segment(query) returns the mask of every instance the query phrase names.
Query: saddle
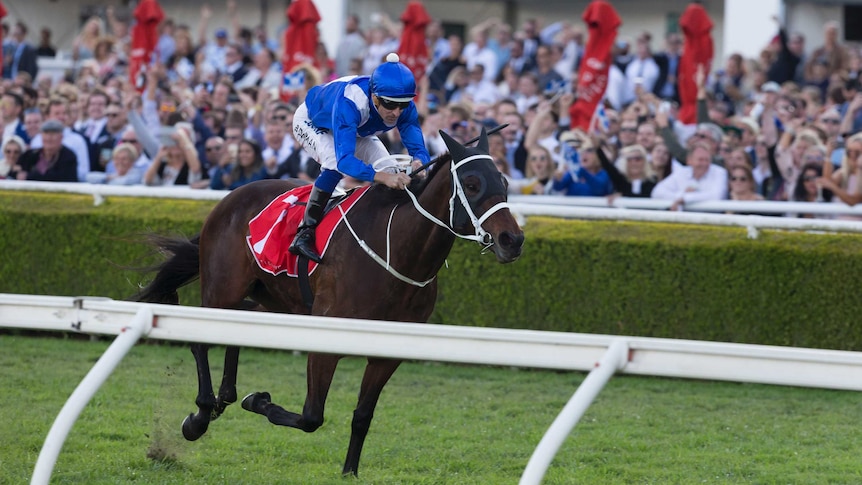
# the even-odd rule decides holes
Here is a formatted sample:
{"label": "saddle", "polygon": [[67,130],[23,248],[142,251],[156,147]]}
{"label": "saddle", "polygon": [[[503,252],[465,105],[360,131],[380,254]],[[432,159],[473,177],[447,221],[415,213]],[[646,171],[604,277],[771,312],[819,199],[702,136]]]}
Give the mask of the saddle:
{"label": "saddle", "polygon": [[[245,238],[252,254],[259,267],[264,271],[273,275],[285,273],[291,277],[298,277],[298,256],[289,252],[288,248],[292,241],[302,220],[312,186],[311,184],[295,188],[278,196],[249,222],[249,235]],[[333,196],[328,203],[323,217],[316,230],[315,241],[317,252],[323,257],[329,245],[332,235],[342,219],[342,211],[346,214],[366,192],[369,186],[354,189],[342,195]],[[315,262],[309,262],[308,273],[313,273],[317,266]]]}

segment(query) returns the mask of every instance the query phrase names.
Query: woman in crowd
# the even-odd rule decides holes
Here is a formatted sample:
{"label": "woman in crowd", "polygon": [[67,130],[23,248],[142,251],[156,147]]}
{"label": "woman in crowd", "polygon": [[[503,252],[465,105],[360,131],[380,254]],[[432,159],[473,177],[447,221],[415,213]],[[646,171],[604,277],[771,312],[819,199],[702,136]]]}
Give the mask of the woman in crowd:
{"label": "woman in crowd", "polygon": [[257,143],[249,139],[244,139],[238,144],[236,162],[231,164],[219,166],[215,171],[211,180],[210,187],[215,190],[232,190],[249,183],[267,178],[267,170],[264,164],[261,149]]}
{"label": "woman in crowd", "polygon": [[[828,202],[832,200],[832,194],[830,190],[822,188],[817,181],[823,182],[822,173],[823,175],[822,165],[811,163],[803,166],[798,179],[795,184],[795,188],[790,200],[796,202]],[[824,217],[809,213],[799,213],[797,214],[787,214],[791,217],[808,218],[822,218]]]}
{"label": "woman in crowd", "polygon": [[203,177],[200,160],[196,149],[188,133],[182,129],[175,129],[169,136],[173,144],[163,144],[159,149],[152,163],[144,175],[144,184],[152,186],[191,185],[200,181]]}
{"label": "woman in crowd", "polygon": [[664,143],[659,141],[654,146],[650,154],[649,164],[650,170],[654,175],[657,183],[669,176],[673,168],[673,162],[669,151],[667,147]]}
{"label": "woman in crowd", "polygon": [[121,143],[113,149],[112,156],[115,171],[107,174],[104,182],[110,185],[136,185],[142,183],[143,174],[140,170],[135,168],[134,165],[139,155],[135,146],[130,143]]}
{"label": "woman in crowd", "polygon": [[555,170],[555,165],[551,157],[551,153],[544,147],[540,145],[535,145],[528,150],[528,154],[526,172],[526,178],[519,180],[513,180],[510,189],[510,193],[512,192],[511,188],[516,188],[515,193],[520,193],[526,195],[539,195],[550,194],[553,183],[553,178]]}
{"label": "woman in crowd", "polygon": [[763,196],[756,191],[757,186],[750,167],[744,164],[736,164],[728,168],[728,181],[729,187],[728,194],[730,200],[749,201],[755,201],[764,200]]}
{"label": "woman in crowd", "polygon": [[16,135],[12,135],[2,143],[2,159],[0,159],[0,179],[7,179],[14,166],[15,168],[18,164],[21,156],[28,147],[22,138]]}
{"label": "woman in crowd", "polygon": [[[829,176],[828,172],[819,180],[820,186],[831,191],[842,202],[849,205],[854,205],[862,202],[862,155],[862,133],[858,133],[847,139],[845,152],[841,167]],[[862,218],[855,216],[840,216],[839,219],[850,220],[862,220]]]}
{"label": "woman in crowd", "polygon": [[599,149],[596,153],[602,167],[607,173],[613,186],[614,192],[624,197],[649,197],[656,183],[648,163],[646,150],[640,145],[633,145],[622,148],[619,168],[612,163],[605,153],[603,149]]}

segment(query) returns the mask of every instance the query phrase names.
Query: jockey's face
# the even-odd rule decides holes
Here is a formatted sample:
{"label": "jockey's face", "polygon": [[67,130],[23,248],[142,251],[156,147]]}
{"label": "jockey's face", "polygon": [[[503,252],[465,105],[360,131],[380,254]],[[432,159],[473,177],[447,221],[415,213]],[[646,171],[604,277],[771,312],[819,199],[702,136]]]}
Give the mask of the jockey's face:
{"label": "jockey's face", "polygon": [[395,125],[404,108],[399,106],[395,106],[391,109],[386,108],[382,102],[381,98],[374,96],[374,104],[378,112],[386,125],[391,126]]}

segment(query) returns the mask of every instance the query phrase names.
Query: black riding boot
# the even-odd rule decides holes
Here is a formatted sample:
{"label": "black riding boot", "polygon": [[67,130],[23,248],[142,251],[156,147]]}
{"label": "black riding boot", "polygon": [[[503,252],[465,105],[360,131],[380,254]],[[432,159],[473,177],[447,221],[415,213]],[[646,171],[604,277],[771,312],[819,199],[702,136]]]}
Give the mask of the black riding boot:
{"label": "black riding boot", "polygon": [[317,253],[315,246],[315,230],[322,218],[326,204],[332,193],[323,192],[314,185],[310,194],[302,222],[293,241],[289,247],[291,253],[307,257],[309,260],[319,263],[323,260]]}

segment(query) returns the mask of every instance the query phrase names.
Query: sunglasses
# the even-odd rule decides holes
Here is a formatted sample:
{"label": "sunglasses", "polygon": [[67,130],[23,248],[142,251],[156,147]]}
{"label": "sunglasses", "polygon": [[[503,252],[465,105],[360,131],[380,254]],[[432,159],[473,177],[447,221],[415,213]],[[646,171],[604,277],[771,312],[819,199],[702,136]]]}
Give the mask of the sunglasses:
{"label": "sunglasses", "polygon": [[404,102],[397,102],[388,100],[381,97],[378,97],[380,104],[384,109],[391,110],[400,109],[404,110],[410,105],[410,101]]}
{"label": "sunglasses", "polygon": [[123,143],[136,143],[139,141],[136,139],[121,139],[120,142]]}
{"label": "sunglasses", "polygon": [[814,181],[819,177],[815,175],[807,175],[809,176],[804,176],[803,179],[805,182],[809,182]]}
{"label": "sunglasses", "polygon": [[106,113],[106,116],[112,118],[116,117],[120,115],[120,113]]}
{"label": "sunglasses", "polygon": [[637,132],[637,128],[634,128],[624,127],[619,129],[622,132],[626,132],[635,133]]}
{"label": "sunglasses", "polygon": [[822,120],[824,123],[833,124],[840,124],[841,120],[840,119],[826,118]]}
{"label": "sunglasses", "polygon": [[218,146],[213,146],[207,147],[204,149],[208,152],[217,151],[222,149],[224,147],[221,145],[216,145]]}
{"label": "sunglasses", "polygon": [[161,105],[160,107],[160,111],[163,112],[171,113],[176,112],[177,108],[175,106],[165,105]]}

